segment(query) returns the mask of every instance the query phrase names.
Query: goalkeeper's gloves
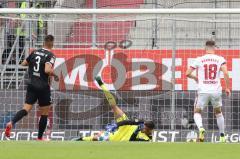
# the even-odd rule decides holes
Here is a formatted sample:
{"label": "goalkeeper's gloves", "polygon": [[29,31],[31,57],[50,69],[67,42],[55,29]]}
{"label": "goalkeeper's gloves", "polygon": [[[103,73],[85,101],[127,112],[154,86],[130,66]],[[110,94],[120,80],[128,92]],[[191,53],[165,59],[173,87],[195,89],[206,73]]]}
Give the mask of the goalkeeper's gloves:
{"label": "goalkeeper's gloves", "polygon": [[113,124],[108,124],[105,126],[105,130],[112,133],[113,132],[115,132],[117,128],[117,124],[115,123],[111,123]]}

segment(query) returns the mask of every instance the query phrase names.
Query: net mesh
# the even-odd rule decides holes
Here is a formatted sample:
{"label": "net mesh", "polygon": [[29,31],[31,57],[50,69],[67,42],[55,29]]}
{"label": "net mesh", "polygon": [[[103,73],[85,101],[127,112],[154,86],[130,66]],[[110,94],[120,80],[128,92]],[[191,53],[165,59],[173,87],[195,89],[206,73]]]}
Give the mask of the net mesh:
{"label": "net mesh", "polygon": [[[16,65],[29,55],[30,50],[41,48],[43,37],[48,34],[53,34],[55,38],[55,47],[53,51],[57,58],[55,64],[55,72],[60,78],[60,82],[53,82],[52,87],[53,108],[50,114],[48,129],[46,133],[50,138],[58,140],[67,140],[80,134],[87,135],[103,129],[106,124],[112,122],[114,118],[106,99],[94,80],[95,76],[100,75],[117,100],[118,104],[131,119],[137,119],[153,120],[156,124],[156,130],[154,134],[154,141],[186,141],[187,135],[192,131],[197,132],[193,120],[193,107],[196,94],[196,85],[193,81],[186,78],[185,71],[193,59],[204,54],[204,42],[209,39],[214,39],[219,47],[217,53],[225,57],[228,65],[233,93],[231,98],[223,97],[223,109],[226,125],[226,131],[229,136],[228,140],[232,142],[238,142],[236,135],[239,130],[240,121],[239,98],[238,70],[240,61],[239,56],[239,33],[240,22],[239,15],[116,15],[98,15],[94,16],[89,14],[81,15],[41,15],[27,15],[23,18],[19,15],[1,15],[0,19],[4,21],[1,28],[2,32],[1,61],[0,120],[0,129],[3,130],[5,125],[24,104],[27,79],[26,69]],[[38,126],[39,113],[36,105],[28,116],[15,126],[11,139],[35,139]],[[211,105],[203,112],[203,123],[207,130],[207,141],[218,141],[218,131],[215,117]],[[175,83],[173,86],[172,68],[173,60],[175,64]],[[4,138],[3,131],[0,131],[2,140]],[[173,53],[177,54],[173,59]]]}

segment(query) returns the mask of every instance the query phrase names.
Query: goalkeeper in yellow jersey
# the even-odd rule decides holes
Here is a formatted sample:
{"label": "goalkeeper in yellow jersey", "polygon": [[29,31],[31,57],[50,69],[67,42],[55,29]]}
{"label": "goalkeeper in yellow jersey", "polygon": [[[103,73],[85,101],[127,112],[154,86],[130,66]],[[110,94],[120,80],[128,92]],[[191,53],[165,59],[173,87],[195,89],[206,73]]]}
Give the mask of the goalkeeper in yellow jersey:
{"label": "goalkeeper in yellow jersey", "polygon": [[154,123],[151,121],[144,121],[146,122],[141,121],[137,121],[129,120],[125,113],[117,106],[116,102],[114,97],[106,87],[102,81],[100,77],[96,77],[96,80],[99,85],[102,89],[114,113],[115,119],[116,119],[116,123],[112,124],[108,124],[105,128],[107,129],[105,131],[98,134],[94,136],[86,137],[81,137],[74,140],[76,141],[151,141],[152,139],[152,134],[154,127]]}

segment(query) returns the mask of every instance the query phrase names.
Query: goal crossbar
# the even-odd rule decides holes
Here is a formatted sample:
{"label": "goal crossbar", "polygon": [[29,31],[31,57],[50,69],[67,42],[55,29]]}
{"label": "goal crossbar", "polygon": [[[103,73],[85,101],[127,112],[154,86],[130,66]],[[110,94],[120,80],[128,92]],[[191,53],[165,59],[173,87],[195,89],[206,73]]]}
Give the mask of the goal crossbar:
{"label": "goal crossbar", "polygon": [[65,9],[61,8],[47,9],[25,9],[7,8],[4,8],[0,9],[0,14],[240,14],[240,8],[223,8],[211,9],[207,8],[191,9]]}

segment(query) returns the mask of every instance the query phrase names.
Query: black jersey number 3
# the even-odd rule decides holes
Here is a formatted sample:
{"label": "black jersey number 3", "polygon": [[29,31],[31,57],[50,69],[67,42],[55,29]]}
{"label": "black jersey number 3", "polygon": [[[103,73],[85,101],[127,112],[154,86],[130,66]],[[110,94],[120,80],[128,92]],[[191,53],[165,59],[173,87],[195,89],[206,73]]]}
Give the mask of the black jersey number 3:
{"label": "black jersey number 3", "polygon": [[40,56],[36,56],[35,58],[36,62],[35,61],[36,65],[34,67],[34,72],[39,72],[40,65],[41,57]]}

